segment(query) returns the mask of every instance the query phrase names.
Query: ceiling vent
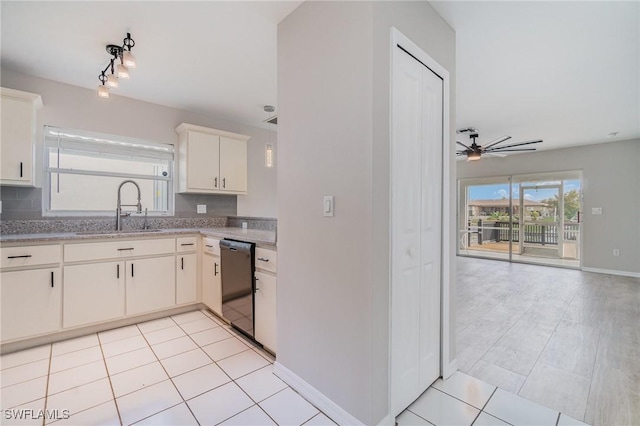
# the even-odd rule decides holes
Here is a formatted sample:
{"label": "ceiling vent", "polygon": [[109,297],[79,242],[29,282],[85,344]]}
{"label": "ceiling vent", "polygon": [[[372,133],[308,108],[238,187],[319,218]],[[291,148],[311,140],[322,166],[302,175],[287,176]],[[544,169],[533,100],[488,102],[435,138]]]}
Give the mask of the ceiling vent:
{"label": "ceiling vent", "polygon": [[268,118],[270,119],[264,120],[265,123],[277,125],[277,115],[275,116]]}

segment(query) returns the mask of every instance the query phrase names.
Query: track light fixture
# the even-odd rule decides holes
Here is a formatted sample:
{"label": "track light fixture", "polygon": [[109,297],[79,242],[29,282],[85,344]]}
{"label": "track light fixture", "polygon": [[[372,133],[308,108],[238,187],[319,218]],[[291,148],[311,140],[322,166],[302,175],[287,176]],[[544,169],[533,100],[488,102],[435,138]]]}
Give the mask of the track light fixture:
{"label": "track light fixture", "polygon": [[[98,77],[101,83],[98,89],[98,96],[101,98],[109,98],[109,89],[119,87],[119,78],[128,79],[130,75],[129,69],[137,67],[135,58],[131,52],[131,48],[135,46],[135,42],[131,37],[130,33],[127,33],[126,37],[123,41],[122,46],[110,44],[106,46],[106,50],[112,57],[109,63]],[[108,75],[106,73],[110,71]]]}

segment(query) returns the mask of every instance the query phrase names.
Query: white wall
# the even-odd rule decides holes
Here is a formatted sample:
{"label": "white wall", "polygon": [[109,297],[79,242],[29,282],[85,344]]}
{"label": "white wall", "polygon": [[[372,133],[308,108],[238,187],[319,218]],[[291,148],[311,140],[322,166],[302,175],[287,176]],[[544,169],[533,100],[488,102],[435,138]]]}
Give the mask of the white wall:
{"label": "white wall", "polygon": [[186,111],[140,101],[112,94],[108,100],[98,98],[95,91],[2,69],[1,74],[1,86],[41,94],[44,106],[38,113],[38,133],[36,141],[36,182],[39,187],[43,182],[42,159],[42,126],[47,125],[105,133],[169,143],[177,144],[177,136],[174,129],[181,123],[185,122],[243,134],[251,136],[248,146],[248,195],[238,197],[237,214],[245,216],[276,217],[276,170],[264,168],[264,159],[261,163],[258,158],[264,158],[264,147],[271,133],[271,142],[277,151],[275,132],[264,129]]}
{"label": "white wall", "polygon": [[[372,103],[371,99],[372,59],[371,43],[372,5],[367,2],[305,2],[279,24],[278,31],[278,102],[279,106],[278,201],[279,214],[278,257],[278,361],[364,423],[372,424],[371,409],[372,378],[371,371],[372,350],[371,221]],[[335,195],[335,218],[323,218],[323,195]]]}
{"label": "white wall", "polygon": [[[454,74],[455,69],[455,34],[426,2],[305,2],[281,22],[278,29],[279,104],[278,203],[279,224],[278,261],[278,361],[364,424],[377,424],[388,413],[389,313],[389,162],[389,75],[390,25],[395,26]],[[335,218],[323,218],[322,195],[335,195]]]}
{"label": "white wall", "polygon": [[[583,248],[583,267],[626,272],[640,274],[640,139],[621,142],[613,142],[587,146],[514,155],[504,158],[488,158],[473,162],[459,162],[457,175],[458,179],[482,177],[504,176],[515,174],[577,170],[581,170],[583,174],[583,228],[582,232]],[[604,213],[600,216],[590,214],[593,207],[602,207]],[[620,249],[620,256],[616,257],[612,255],[614,247]]]}

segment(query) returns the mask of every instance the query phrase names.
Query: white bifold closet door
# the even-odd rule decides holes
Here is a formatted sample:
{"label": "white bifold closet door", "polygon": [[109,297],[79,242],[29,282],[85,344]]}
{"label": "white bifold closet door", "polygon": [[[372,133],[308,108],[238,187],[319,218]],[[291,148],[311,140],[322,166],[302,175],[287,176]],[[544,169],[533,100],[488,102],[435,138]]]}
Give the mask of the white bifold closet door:
{"label": "white bifold closet door", "polygon": [[392,414],[397,415],[423,393],[440,375],[441,307],[442,160],[443,132],[443,80],[422,63],[402,49],[395,46],[392,102],[391,185],[391,233],[392,257],[391,312],[391,400]]}

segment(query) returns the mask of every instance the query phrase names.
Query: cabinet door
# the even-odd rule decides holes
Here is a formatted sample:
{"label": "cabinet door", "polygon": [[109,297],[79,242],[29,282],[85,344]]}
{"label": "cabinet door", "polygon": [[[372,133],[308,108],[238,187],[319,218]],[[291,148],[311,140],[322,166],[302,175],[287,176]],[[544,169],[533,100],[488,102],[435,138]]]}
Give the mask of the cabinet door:
{"label": "cabinet door", "polygon": [[220,137],[220,168],[221,188],[223,191],[242,192],[247,192],[247,142],[228,138]]}
{"label": "cabinet door", "polygon": [[276,277],[262,272],[255,272],[256,281],[255,304],[255,336],[256,340],[275,353],[277,344],[276,325]]}
{"label": "cabinet door", "polygon": [[188,136],[187,169],[187,190],[218,190],[221,184],[219,174],[219,154],[220,138],[217,136],[194,131],[189,131]]}
{"label": "cabinet door", "polygon": [[1,160],[0,177],[2,183],[26,185],[32,183],[33,143],[33,122],[34,108],[31,102],[6,97],[2,97],[1,106],[1,129],[0,152]]}
{"label": "cabinet door", "polygon": [[174,306],[176,301],[175,290],[175,256],[167,256],[155,258],[127,261],[125,265],[126,273],[126,310],[127,315],[131,315],[158,310]]}
{"label": "cabinet door", "polygon": [[34,270],[10,272],[4,272],[0,273],[1,285],[1,338],[3,342],[14,339],[22,338],[61,330],[61,301],[62,287],[60,268]]}
{"label": "cabinet door", "polygon": [[125,262],[110,262],[91,264],[64,267],[63,328],[72,327],[120,318],[125,316]]}
{"label": "cabinet door", "polygon": [[221,276],[220,257],[207,254],[203,254],[202,259],[202,302],[214,312],[222,317],[222,301]]}
{"label": "cabinet door", "polygon": [[176,268],[177,272],[176,277],[176,298],[177,304],[182,304],[196,302],[197,298],[197,256],[194,252],[193,254],[178,255],[176,258]]}

